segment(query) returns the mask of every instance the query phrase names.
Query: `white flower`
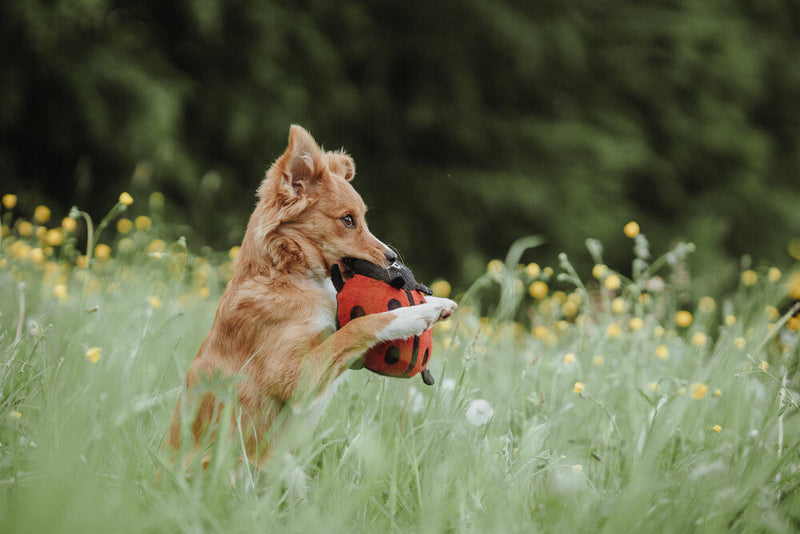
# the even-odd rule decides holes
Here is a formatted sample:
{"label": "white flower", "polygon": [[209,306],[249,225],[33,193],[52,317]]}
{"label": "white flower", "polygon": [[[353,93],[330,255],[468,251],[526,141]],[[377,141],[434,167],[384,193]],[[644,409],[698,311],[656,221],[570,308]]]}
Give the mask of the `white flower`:
{"label": "white flower", "polygon": [[440,388],[442,392],[448,394],[454,391],[456,384],[455,380],[451,378],[447,378],[442,381]]}
{"label": "white flower", "polygon": [[471,402],[467,409],[466,413],[467,421],[474,426],[483,426],[492,418],[494,411],[489,402],[483,399],[476,399]]}

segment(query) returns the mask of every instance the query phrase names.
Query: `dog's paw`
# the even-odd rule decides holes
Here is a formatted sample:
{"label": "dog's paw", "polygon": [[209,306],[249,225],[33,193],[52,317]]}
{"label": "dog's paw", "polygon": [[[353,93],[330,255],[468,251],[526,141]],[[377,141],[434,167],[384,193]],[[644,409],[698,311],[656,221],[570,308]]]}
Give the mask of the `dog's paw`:
{"label": "dog's paw", "polygon": [[378,341],[388,341],[402,339],[418,335],[429,329],[437,322],[450,316],[458,305],[450,299],[430,297],[424,303],[419,305],[399,308],[387,313],[392,314],[393,318],[389,324],[376,334]]}

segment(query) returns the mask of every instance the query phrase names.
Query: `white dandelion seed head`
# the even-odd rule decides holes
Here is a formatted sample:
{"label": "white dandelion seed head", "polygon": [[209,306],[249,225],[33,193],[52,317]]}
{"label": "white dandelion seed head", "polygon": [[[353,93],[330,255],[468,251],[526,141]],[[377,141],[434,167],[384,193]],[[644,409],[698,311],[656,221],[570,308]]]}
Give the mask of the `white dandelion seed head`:
{"label": "white dandelion seed head", "polygon": [[474,426],[484,426],[493,417],[494,411],[489,402],[484,399],[476,399],[471,402],[468,407],[466,413],[467,421]]}
{"label": "white dandelion seed head", "polygon": [[453,378],[445,378],[442,382],[440,387],[443,393],[451,393],[455,390],[456,382]]}

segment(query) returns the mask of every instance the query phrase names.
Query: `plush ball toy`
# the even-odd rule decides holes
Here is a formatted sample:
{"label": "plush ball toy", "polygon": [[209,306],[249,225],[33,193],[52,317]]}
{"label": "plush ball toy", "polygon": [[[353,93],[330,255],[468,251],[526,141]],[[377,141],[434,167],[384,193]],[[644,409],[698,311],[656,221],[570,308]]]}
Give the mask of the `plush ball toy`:
{"label": "plush ball toy", "polygon": [[[431,290],[415,281],[411,272],[405,265],[396,262],[385,269],[365,260],[353,259],[345,264],[353,274],[345,283],[338,266],[332,268],[332,280],[337,290],[338,318],[339,327],[360,316],[394,310],[400,307],[417,305],[425,302],[425,295],[432,294]],[[408,378],[420,373],[425,384],[431,385],[435,382],[426,367],[432,352],[432,330],[428,329],[420,335],[400,340],[382,342],[366,352],[360,364],[372,371],[386,376]]]}

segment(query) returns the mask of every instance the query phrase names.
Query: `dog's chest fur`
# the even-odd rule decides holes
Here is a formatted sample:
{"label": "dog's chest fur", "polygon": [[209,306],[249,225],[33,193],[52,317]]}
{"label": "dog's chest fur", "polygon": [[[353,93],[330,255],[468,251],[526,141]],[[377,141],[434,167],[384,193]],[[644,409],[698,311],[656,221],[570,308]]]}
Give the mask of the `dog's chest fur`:
{"label": "dog's chest fur", "polygon": [[336,314],[337,308],[336,291],[330,278],[326,278],[317,284],[317,289],[320,295],[319,302],[319,306],[317,310],[312,323],[312,327],[315,332],[326,332],[329,334],[336,330]]}

